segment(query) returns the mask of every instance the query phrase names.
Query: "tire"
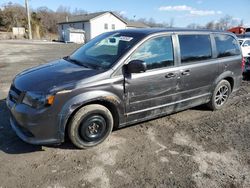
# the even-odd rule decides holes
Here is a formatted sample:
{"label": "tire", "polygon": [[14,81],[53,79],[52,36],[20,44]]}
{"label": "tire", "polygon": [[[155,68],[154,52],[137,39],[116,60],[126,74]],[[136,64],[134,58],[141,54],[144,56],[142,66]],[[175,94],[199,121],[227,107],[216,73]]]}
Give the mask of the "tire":
{"label": "tire", "polygon": [[105,107],[101,105],[96,104],[93,104],[82,107],[80,110],[79,109],[71,120],[68,127],[68,135],[72,143],[77,147],[81,149],[86,149],[97,145],[101,143],[109,136],[112,131],[113,127],[113,117],[110,111]]}
{"label": "tire", "polygon": [[227,103],[229,97],[231,93],[231,87],[230,83],[226,80],[221,80],[217,85],[214,90],[212,96],[212,97],[209,103],[208,102],[208,107],[212,110],[219,110],[223,108]]}

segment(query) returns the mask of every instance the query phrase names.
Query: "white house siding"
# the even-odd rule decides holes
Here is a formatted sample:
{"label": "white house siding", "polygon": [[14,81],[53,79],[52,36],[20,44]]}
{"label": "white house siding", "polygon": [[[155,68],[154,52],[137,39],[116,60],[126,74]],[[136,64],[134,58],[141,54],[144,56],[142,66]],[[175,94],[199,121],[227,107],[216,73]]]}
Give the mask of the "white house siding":
{"label": "white house siding", "polygon": [[[112,24],[116,25],[115,26],[115,30],[124,29],[126,29],[126,23],[123,22],[112,14],[110,13],[106,13],[102,15],[91,20],[90,21],[90,31],[91,29],[90,35],[90,39],[92,39],[102,33],[114,30],[113,28],[112,30]],[[108,29],[105,29],[104,26],[106,24],[108,24]],[[88,33],[87,30],[86,33]]]}
{"label": "white house siding", "polygon": [[[80,29],[84,30],[86,33],[86,37],[85,35],[86,40],[89,40],[90,38],[90,23],[88,22],[77,22],[73,23],[66,23],[58,25],[58,28],[60,36],[60,40],[64,40],[65,31],[69,29],[69,28]],[[84,27],[83,25],[84,23]]]}

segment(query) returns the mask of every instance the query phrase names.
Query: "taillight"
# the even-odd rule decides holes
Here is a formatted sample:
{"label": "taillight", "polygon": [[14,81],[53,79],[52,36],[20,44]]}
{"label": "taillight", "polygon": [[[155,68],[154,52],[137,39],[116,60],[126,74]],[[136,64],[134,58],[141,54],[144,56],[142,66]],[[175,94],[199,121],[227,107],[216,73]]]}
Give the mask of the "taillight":
{"label": "taillight", "polygon": [[243,56],[242,61],[241,67],[242,69],[242,73],[244,71],[245,67],[245,58]]}

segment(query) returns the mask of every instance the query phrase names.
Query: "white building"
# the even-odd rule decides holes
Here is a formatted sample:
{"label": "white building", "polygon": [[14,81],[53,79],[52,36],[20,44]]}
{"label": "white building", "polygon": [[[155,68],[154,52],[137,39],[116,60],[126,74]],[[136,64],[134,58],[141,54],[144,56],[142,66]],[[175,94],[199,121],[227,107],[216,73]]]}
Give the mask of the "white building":
{"label": "white building", "polygon": [[[58,23],[58,28],[61,42],[62,41],[71,42],[79,42],[74,40],[77,38],[82,38],[79,33],[77,33],[77,37],[74,36],[75,34],[69,31],[77,30],[81,30],[85,32],[80,34],[85,36],[83,37],[85,41],[86,42],[90,40],[100,34],[109,31],[130,28],[136,28],[149,27],[144,24],[139,22],[129,22],[125,20],[116,14],[112,12],[98,12],[96,13],[86,14],[72,17],[68,18],[67,19],[66,21]],[[70,35],[72,37],[67,37]],[[67,34],[70,33],[72,34]]]}
{"label": "white building", "polygon": [[83,43],[85,42],[85,31],[81,29],[67,28],[69,29],[67,29],[61,32],[63,32],[62,34],[64,35],[61,35],[65,38],[63,38],[65,42]]}
{"label": "white building", "polygon": [[13,27],[12,30],[13,35],[16,37],[24,37],[25,33],[25,28],[23,27]]}

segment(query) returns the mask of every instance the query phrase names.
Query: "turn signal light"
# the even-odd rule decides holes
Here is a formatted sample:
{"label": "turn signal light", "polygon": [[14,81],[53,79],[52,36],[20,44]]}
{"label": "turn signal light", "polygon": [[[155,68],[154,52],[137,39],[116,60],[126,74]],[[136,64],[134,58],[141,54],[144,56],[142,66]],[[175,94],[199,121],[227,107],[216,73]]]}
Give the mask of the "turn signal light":
{"label": "turn signal light", "polygon": [[52,105],[54,102],[55,96],[53,95],[49,96],[48,96],[47,100],[47,104]]}

